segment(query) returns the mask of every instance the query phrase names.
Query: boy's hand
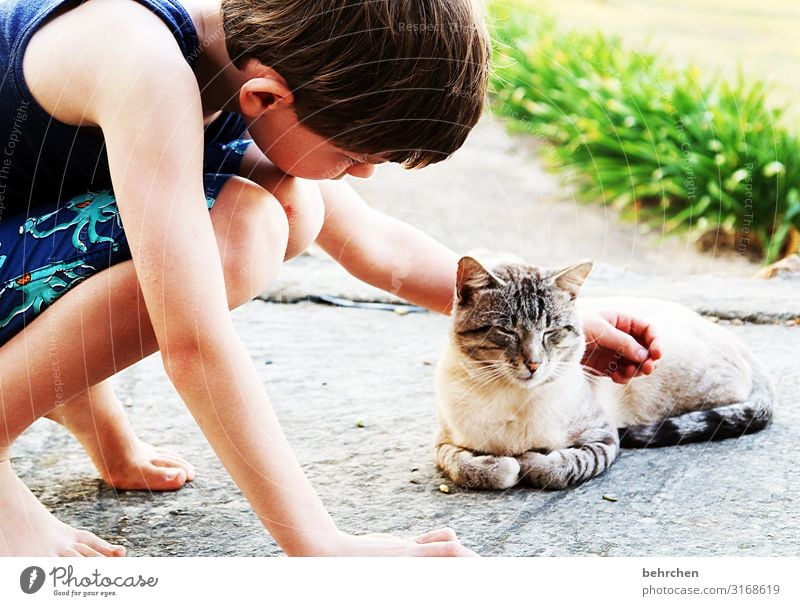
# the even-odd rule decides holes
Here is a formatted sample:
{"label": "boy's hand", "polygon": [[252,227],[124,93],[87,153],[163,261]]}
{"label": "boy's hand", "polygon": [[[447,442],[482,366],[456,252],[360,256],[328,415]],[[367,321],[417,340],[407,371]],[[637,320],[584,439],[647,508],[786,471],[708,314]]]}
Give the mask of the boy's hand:
{"label": "boy's hand", "polygon": [[615,383],[626,383],[635,376],[648,375],[653,372],[656,360],[661,359],[661,351],[657,332],[651,324],[641,318],[613,310],[586,312],[582,319],[587,348],[582,363],[611,378]]}
{"label": "boy's hand", "polygon": [[387,534],[372,534],[361,536],[348,535],[342,532],[336,556],[364,556],[368,557],[385,556],[408,557],[478,557],[476,553],[461,545],[454,531],[449,528],[441,528],[410,539],[403,539]]}

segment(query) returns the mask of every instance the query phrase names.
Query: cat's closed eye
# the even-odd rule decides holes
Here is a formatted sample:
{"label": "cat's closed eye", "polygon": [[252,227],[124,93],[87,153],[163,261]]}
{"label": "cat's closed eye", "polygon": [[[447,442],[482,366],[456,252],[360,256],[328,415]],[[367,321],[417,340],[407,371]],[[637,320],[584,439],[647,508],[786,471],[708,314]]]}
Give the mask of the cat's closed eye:
{"label": "cat's closed eye", "polygon": [[551,345],[555,345],[570,336],[578,333],[573,326],[567,325],[566,326],[558,327],[550,329],[544,332],[543,337],[545,344]]}
{"label": "cat's closed eye", "polygon": [[491,336],[496,340],[508,343],[516,343],[519,339],[519,335],[515,332],[501,327],[493,326],[490,332]]}

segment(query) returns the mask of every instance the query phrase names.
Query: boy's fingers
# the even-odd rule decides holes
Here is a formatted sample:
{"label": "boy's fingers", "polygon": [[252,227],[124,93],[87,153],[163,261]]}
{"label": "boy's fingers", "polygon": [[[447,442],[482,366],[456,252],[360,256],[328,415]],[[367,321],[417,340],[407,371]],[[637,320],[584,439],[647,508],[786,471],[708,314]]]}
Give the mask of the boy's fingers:
{"label": "boy's fingers", "polygon": [[445,541],[458,541],[457,536],[454,530],[450,528],[440,528],[418,536],[413,539],[416,543],[422,544]]}
{"label": "boy's fingers", "polygon": [[76,544],[74,548],[79,554],[85,557],[103,557],[102,554],[88,546],[83,544]]}
{"label": "boy's fingers", "polygon": [[425,557],[479,557],[476,553],[468,549],[456,541],[442,541],[438,542],[427,543],[419,545],[419,555]]}
{"label": "boy's fingers", "polygon": [[618,352],[627,359],[639,363],[643,362],[648,358],[649,354],[648,350],[633,337],[617,327],[617,329],[608,331],[603,337],[601,343],[603,347]]}
{"label": "boy's fingers", "polygon": [[649,350],[649,357],[654,360],[661,358],[660,344],[658,342],[658,333],[652,324],[636,316],[630,315],[618,315],[615,324],[617,328],[627,333],[631,336],[639,343]]}
{"label": "boy's fingers", "polygon": [[625,384],[633,378],[639,376],[652,374],[655,368],[655,362],[651,359],[647,359],[646,361],[638,365],[629,363],[621,364],[611,375],[612,380],[615,382]]}
{"label": "boy's fingers", "polygon": [[641,374],[641,365],[633,364],[626,361],[626,362],[620,364],[618,368],[612,373],[612,379],[618,383],[626,383],[636,376]]}
{"label": "boy's fingers", "polygon": [[622,374],[618,371],[616,371],[612,373],[611,377],[613,382],[620,384],[625,384],[628,380],[624,378]]}

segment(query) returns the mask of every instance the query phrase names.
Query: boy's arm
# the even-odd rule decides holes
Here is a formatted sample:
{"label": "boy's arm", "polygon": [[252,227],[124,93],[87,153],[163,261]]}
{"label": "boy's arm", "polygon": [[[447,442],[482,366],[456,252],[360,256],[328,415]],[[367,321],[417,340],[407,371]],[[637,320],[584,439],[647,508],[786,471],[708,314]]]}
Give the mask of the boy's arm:
{"label": "boy's arm", "polygon": [[101,126],[105,138],[114,189],[143,296],[169,378],[221,460],[278,543],[289,554],[318,554],[333,550],[338,538],[336,527],[309,484],[288,445],[248,353],[235,332],[228,309],[221,261],[202,186],[203,124],[199,90],[194,76],[165,27],[149,35],[147,47],[131,39],[128,45],[114,43],[114,69],[106,71],[97,87],[89,118]]}
{"label": "boy's arm", "polygon": [[[437,312],[450,314],[454,294],[458,255],[415,228],[369,207],[347,183],[342,181],[329,181],[320,183],[325,205],[325,221],[317,243],[355,277],[407,300]],[[657,331],[645,320],[613,310],[601,310],[582,314],[587,342],[587,355],[584,362],[620,383],[625,383],[635,376],[652,373],[661,354]]]}
{"label": "boy's arm", "polygon": [[[97,74],[97,80],[90,83],[95,92],[85,111],[87,119],[101,126],[104,133],[114,189],[141,288],[168,375],[218,456],[277,542],[290,555],[372,554],[433,555],[469,553],[454,540],[445,538],[429,544],[383,536],[353,537],[338,531],[302,471],[285,438],[250,357],[234,330],[228,310],[222,267],[202,187],[203,124],[199,91],[192,71],[180,55],[167,29],[144,18],[142,12],[129,16],[129,22],[84,59],[86,73]],[[142,30],[149,34],[145,43],[140,40]]]}
{"label": "boy's arm", "polygon": [[369,207],[344,180],[319,182],[325,205],[325,221],[316,242],[355,277],[413,303],[443,314],[450,314],[455,290],[456,270],[459,258],[456,253],[414,227]]}

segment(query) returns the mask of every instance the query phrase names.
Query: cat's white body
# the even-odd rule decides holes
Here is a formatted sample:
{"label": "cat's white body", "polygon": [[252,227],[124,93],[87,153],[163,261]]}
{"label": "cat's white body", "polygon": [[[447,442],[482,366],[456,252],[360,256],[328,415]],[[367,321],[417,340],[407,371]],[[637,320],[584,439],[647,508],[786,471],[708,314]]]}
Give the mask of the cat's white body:
{"label": "cat's white body", "polygon": [[659,329],[659,341],[663,355],[652,375],[637,378],[624,387],[608,381],[597,382],[595,389],[604,408],[619,428],[653,421],[703,407],[702,402],[716,406],[725,401],[733,402],[747,400],[753,386],[752,375],[758,362],[731,332],[678,304],[654,299],[629,297],[621,298],[588,298],[578,299],[578,309],[614,309],[643,317]]}
{"label": "cat's white body", "polygon": [[581,392],[586,389],[583,373],[578,366],[570,375],[531,390],[512,384],[507,384],[499,390],[495,381],[482,386],[470,377],[454,348],[448,347],[440,359],[436,375],[440,425],[445,429],[450,443],[478,452],[513,456],[534,448],[560,449],[570,445],[570,429],[582,398]]}
{"label": "cat's white body", "polygon": [[[449,343],[437,366],[436,383],[440,428],[435,449],[437,466],[461,486],[504,490],[520,482],[541,488],[562,489],[588,480],[606,471],[619,455],[619,447],[641,448],[731,438],[758,431],[769,425],[775,395],[768,377],[753,355],[728,331],[680,305],[646,298],[586,298],[577,296],[593,265],[586,261],[557,271],[539,268],[514,259],[482,255],[486,265],[469,255],[458,262],[455,309]],[[605,374],[613,374],[615,361],[603,350],[594,362],[602,358],[608,372],[599,376],[580,365],[586,349],[580,318],[592,309],[631,318],[640,318],[652,333],[647,340],[652,354],[655,341],[662,354],[653,372],[620,386]],[[620,358],[620,368],[629,368],[629,362]]]}
{"label": "cat's white body", "polygon": [[756,362],[744,347],[726,330],[677,304],[646,298],[587,298],[578,299],[579,309],[613,309],[641,316],[658,328],[662,357],[652,375],[636,378],[626,385],[619,385],[604,377],[589,378],[577,363],[552,381],[530,389],[507,382],[494,381],[482,385],[468,374],[464,361],[454,346],[448,347],[441,358],[436,374],[439,418],[448,442],[473,451],[512,456],[534,449],[558,450],[573,445],[580,430],[592,419],[602,415],[615,428],[653,422],[691,410],[702,409],[705,401],[711,406],[744,401],[751,392],[753,367]]}

